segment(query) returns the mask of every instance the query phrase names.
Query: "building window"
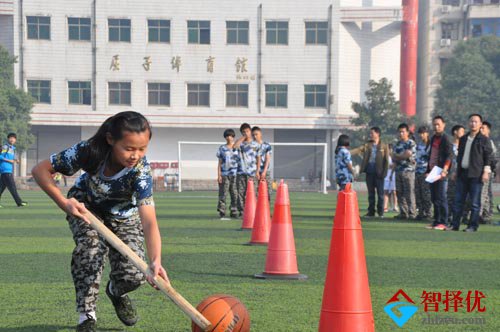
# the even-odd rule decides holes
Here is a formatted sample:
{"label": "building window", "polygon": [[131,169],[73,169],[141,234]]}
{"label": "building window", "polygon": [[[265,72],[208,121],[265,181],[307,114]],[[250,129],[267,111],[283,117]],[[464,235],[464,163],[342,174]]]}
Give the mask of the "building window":
{"label": "building window", "polygon": [[472,37],[479,37],[483,35],[482,26],[481,24],[473,24],[472,27]]}
{"label": "building window", "polygon": [[131,82],[109,82],[109,105],[131,105]]}
{"label": "building window", "polygon": [[227,44],[249,44],[249,21],[226,21],[227,35]]}
{"label": "building window", "polygon": [[28,39],[50,40],[50,17],[46,16],[27,16],[27,29]]}
{"label": "building window", "polygon": [[91,39],[91,18],[77,18],[69,17],[68,20],[68,30],[69,40],[73,40],[90,41]]}
{"label": "building window", "polygon": [[287,108],[287,85],[283,84],[275,84],[271,85],[265,85],[266,97],[266,107],[272,107]]}
{"label": "building window", "polygon": [[148,105],[153,106],[159,105],[166,106],[170,105],[170,83],[148,83]]}
{"label": "building window", "polygon": [[460,6],[460,0],[443,0],[442,3],[443,5]]}
{"label": "building window", "polygon": [[187,84],[188,94],[188,106],[205,106],[210,107],[210,84]]}
{"label": "building window", "polygon": [[91,105],[91,82],[87,81],[69,81],[68,84],[69,104],[86,105]]}
{"label": "building window", "polygon": [[248,107],[248,84],[226,84],[226,107]]}
{"label": "building window", "polygon": [[28,87],[28,91],[35,100],[36,103],[51,104],[51,81],[47,80],[28,80],[27,83]]}
{"label": "building window", "polygon": [[193,44],[210,44],[210,21],[188,21],[188,43]]}
{"label": "building window", "polygon": [[153,42],[170,43],[170,20],[148,20],[148,38],[149,42]]}
{"label": "building window", "polygon": [[326,108],[327,98],[327,85],[304,85],[305,99],[305,107]]}
{"label": "building window", "polygon": [[327,44],[328,26],[328,22],[305,22],[306,34],[306,44],[310,44],[314,45],[321,44]]}
{"label": "building window", "polygon": [[109,41],[118,42],[131,42],[131,19],[108,19],[109,33]]}
{"label": "building window", "polygon": [[266,44],[284,45],[288,45],[288,21],[267,21],[266,24]]}
{"label": "building window", "polygon": [[459,27],[457,23],[442,23],[441,28],[442,26],[442,39],[447,39],[458,40],[458,35]]}

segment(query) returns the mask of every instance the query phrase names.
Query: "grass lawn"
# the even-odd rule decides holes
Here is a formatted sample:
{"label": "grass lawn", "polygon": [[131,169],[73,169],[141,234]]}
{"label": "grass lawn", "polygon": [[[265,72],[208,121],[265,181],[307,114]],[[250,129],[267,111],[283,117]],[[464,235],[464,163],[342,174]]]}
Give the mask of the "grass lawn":
{"label": "grass lawn", "polygon": [[[231,294],[241,299],[250,311],[252,320],[252,331],[261,332],[317,331],[335,204],[335,194],[291,193],[292,210],[299,268],[300,272],[310,276],[306,282],[253,280],[252,275],[263,271],[266,248],[243,246],[249,239],[251,233],[237,231],[241,221],[221,221],[216,218],[216,194],[203,192],[156,193],[157,211],[163,239],[163,260],[175,288],[194,305],[210,294],[221,293]],[[500,316],[495,312],[500,303],[500,227],[482,226],[477,233],[431,231],[424,229],[424,223],[393,221],[391,213],[386,220],[362,220],[374,315],[377,331],[500,331]],[[70,232],[62,213],[41,192],[22,192],[22,197],[31,204],[26,208],[16,208],[9,194],[4,194],[4,208],[0,212],[0,332],[27,331],[73,331],[77,317],[74,311],[74,292],[69,268],[73,243]],[[424,311],[420,303],[418,312],[403,328],[399,328],[383,311],[386,302],[400,287],[419,304],[422,291],[480,290],[487,296],[480,303],[486,307],[486,312],[467,313],[463,307],[459,313],[439,312],[442,317],[466,318],[480,317],[485,319],[485,325],[423,325]],[[141,319],[134,328],[126,328],[119,322],[107,297],[103,293],[98,303],[98,329],[102,331],[190,331],[190,321],[164,296],[146,285],[133,294]],[[366,206],[366,197],[361,194],[360,205],[363,214]],[[107,282],[109,270],[105,270],[103,283]]]}

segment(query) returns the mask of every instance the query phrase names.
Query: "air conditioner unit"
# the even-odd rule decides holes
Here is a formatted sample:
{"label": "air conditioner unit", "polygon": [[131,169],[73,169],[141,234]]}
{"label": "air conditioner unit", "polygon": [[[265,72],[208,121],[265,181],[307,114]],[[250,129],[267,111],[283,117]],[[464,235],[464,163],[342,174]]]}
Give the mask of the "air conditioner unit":
{"label": "air conditioner unit", "polygon": [[446,14],[450,13],[451,9],[451,6],[449,5],[443,5],[441,8],[441,10],[442,14]]}
{"label": "air conditioner unit", "polygon": [[451,46],[451,39],[441,39],[440,42],[440,46],[443,47],[447,47]]}

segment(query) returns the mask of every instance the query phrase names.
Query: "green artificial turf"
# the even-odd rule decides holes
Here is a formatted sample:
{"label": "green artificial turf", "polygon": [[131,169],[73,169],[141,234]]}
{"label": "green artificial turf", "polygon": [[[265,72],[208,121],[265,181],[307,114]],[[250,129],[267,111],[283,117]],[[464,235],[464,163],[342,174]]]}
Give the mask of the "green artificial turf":
{"label": "green artificial turf", "polygon": [[[253,274],[263,272],[266,248],[245,246],[251,233],[238,231],[241,221],[221,221],[216,218],[216,194],[209,192],[185,192],[181,193],[157,193],[155,198],[163,242],[163,260],[175,288],[194,305],[211,294],[224,293],[233,295],[241,299],[250,311],[253,331],[262,332],[317,331],[337,194],[324,195],[317,193],[291,193],[292,211],[299,268],[300,272],[310,276],[308,281],[265,281],[252,278]],[[377,331],[500,331],[500,317],[495,313],[500,302],[500,227],[482,226],[478,233],[444,232],[424,229],[425,223],[394,221],[390,213],[385,220],[363,219],[363,232],[375,322]],[[0,332],[27,331],[73,331],[77,317],[74,308],[74,292],[69,268],[73,241],[62,212],[41,192],[22,192],[22,197],[30,203],[27,208],[17,208],[7,193],[2,199],[4,207],[0,212]],[[190,321],[164,295],[145,285],[131,295],[136,302],[141,318],[136,327],[126,328],[119,322],[107,297],[103,293],[98,303],[98,329],[102,331],[190,331]],[[464,318],[484,318],[485,325],[423,325],[421,321],[425,316],[420,297],[424,290],[443,293],[447,290],[480,290],[488,297],[480,301],[487,311],[469,313],[463,308],[457,313],[440,312],[441,317]],[[399,328],[382,309],[387,302],[400,287],[419,304],[419,310],[403,328]],[[367,197],[360,195],[361,214],[365,212]],[[103,283],[108,280],[106,268]]]}

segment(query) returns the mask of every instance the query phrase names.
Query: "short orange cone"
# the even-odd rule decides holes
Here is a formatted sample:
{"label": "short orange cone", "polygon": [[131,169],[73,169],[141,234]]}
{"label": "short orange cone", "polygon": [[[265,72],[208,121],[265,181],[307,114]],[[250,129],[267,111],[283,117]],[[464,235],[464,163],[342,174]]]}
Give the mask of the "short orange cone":
{"label": "short orange cone", "polygon": [[266,258],[265,271],[260,274],[256,274],[255,277],[261,279],[287,279],[306,280],[307,276],[299,273],[297,263],[292,222],[288,189],[287,185],[282,180],[278,188],[275,202],[270,235]]}
{"label": "short orange cone", "polygon": [[267,186],[267,182],[265,180],[259,182],[257,203],[253,227],[251,238],[249,245],[267,245],[269,240],[271,225],[270,210],[268,192]]}
{"label": "short orange cone", "polygon": [[252,230],[254,222],[256,205],[255,198],[255,194],[254,183],[252,179],[248,179],[245,200],[245,205],[243,215],[243,220],[241,230]]}
{"label": "short orange cone", "polygon": [[338,200],[332,234],[330,250],[319,325],[319,332],[350,332],[354,331],[365,332],[375,331],[374,322],[365,256],[361,223],[359,215],[357,196],[355,192],[350,189],[352,185],[348,184],[345,189],[338,194]]}

